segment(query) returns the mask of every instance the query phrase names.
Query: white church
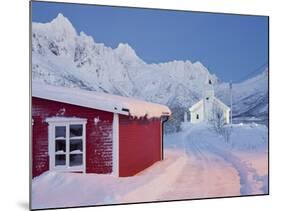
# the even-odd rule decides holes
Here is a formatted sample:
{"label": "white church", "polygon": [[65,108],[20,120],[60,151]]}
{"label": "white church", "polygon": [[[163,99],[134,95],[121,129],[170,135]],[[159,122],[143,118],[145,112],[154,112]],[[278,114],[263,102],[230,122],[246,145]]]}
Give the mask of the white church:
{"label": "white church", "polygon": [[219,112],[225,124],[229,124],[230,114],[230,108],[221,101],[215,97],[213,84],[211,80],[212,79],[207,79],[204,89],[203,94],[203,99],[202,99],[189,108],[190,116],[190,122],[193,123],[198,123],[204,121],[210,121],[216,118],[217,113]]}

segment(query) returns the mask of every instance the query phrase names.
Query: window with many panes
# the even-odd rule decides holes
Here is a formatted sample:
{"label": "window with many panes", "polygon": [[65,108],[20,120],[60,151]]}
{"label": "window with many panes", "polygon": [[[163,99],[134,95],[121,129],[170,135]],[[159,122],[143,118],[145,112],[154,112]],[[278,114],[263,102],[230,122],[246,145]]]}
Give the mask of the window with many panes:
{"label": "window with many panes", "polygon": [[59,118],[50,118],[46,120],[49,124],[49,147],[50,165],[50,169],[56,170],[73,171],[85,171],[85,132],[86,134],[85,128],[86,120],[78,118]]}

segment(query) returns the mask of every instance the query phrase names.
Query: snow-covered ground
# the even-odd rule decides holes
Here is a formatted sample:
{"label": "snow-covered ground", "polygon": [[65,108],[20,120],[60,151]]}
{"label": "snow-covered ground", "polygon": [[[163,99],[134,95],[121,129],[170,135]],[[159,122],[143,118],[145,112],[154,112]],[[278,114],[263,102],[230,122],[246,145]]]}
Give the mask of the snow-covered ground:
{"label": "snow-covered ground", "polygon": [[[251,124],[241,124],[233,125],[228,143],[219,135],[214,132],[211,126],[204,123],[197,125],[185,125],[184,131],[177,134],[172,134],[167,137],[167,148],[183,148],[189,164],[195,168],[188,167],[184,168],[183,179],[190,169],[197,171],[183,183],[179,179],[178,188],[183,192],[179,194],[177,188],[166,196],[171,199],[174,199],[185,196],[189,198],[223,196],[244,195],[261,194],[268,193],[268,129],[265,125]],[[185,190],[189,189],[192,186],[192,190],[187,196]],[[189,179],[193,180],[188,183]],[[197,183],[199,185],[191,185]]]}
{"label": "snow-covered ground", "polygon": [[181,132],[167,135],[165,138],[165,159],[157,163],[135,176],[124,178],[119,178],[109,175],[47,172],[32,180],[32,208],[41,208],[91,205],[98,204],[108,204],[149,201],[180,199],[189,199],[207,197],[232,196],[259,194],[268,194],[268,129],[265,125],[249,124],[233,125],[229,141],[226,143],[224,139],[213,131],[210,125],[204,124],[195,125],[185,124]]}

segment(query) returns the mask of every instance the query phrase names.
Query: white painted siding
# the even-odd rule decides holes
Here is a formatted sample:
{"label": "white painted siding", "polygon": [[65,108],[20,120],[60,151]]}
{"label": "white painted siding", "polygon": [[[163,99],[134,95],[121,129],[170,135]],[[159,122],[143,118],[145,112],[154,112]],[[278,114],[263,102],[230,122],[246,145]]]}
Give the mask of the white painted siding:
{"label": "white painted siding", "polygon": [[230,113],[229,115],[230,111],[229,110],[225,110],[224,112],[224,116],[226,124],[229,124],[230,122]]}
{"label": "white painted siding", "polygon": [[[190,111],[190,119],[191,123],[198,123],[204,121],[208,121],[212,119],[213,117],[213,108],[214,106],[218,106],[223,112],[224,118],[226,124],[229,124],[230,120],[230,109],[220,101],[214,97],[209,97],[207,101],[206,97],[204,100],[203,98],[203,103],[200,103],[200,101],[195,104],[189,109]],[[197,115],[199,115],[199,119],[197,119]]]}
{"label": "white painted siding", "polygon": [[[198,123],[204,120],[204,115],[203,104],[197,107],[197,108],[190,112],[191,123]],[[197,119],[197,115],[199,115],[199,119]]]}

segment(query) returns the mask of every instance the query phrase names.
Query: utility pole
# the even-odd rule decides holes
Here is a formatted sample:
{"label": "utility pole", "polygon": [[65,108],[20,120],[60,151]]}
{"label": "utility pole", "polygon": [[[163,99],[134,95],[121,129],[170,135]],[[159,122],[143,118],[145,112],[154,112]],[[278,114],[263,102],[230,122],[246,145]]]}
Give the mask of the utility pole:
{"label": "utility pole", "polygon": [[229,84],[230,92],[230,104],[231,108],[230,113],[230,123],[232,128],[232,79]]}
{"label": "utility pole", "polygon": [[187,120],[187,111],[185,111],[184,114],[184,121],[186,124]]}

